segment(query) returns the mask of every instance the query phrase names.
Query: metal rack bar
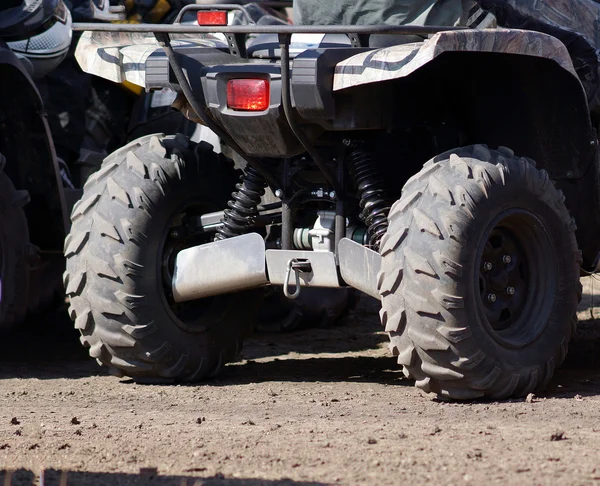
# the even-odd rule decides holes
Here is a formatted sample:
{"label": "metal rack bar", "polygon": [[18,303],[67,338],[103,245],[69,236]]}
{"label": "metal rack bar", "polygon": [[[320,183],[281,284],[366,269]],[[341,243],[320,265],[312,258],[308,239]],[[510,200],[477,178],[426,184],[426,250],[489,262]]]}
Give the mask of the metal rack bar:
{"label": "metal rack bar", "polygon": [[150,33],[162,33],[175,34],[179,33],[192,34],[213,34],[217,33],[248,34],[298,34],[305,33],[328,34],[377,34],[400,35],[427,35],[445,31],[468,30],[469,27],[453,26],[378,25],[374,26],[356,25],[311,26],[305,25],[263,25],[219,26],[204,26],[176,24],[115,24],[93,23],[72,23],[73,31],[93,31],[135,33],[145,32]]}

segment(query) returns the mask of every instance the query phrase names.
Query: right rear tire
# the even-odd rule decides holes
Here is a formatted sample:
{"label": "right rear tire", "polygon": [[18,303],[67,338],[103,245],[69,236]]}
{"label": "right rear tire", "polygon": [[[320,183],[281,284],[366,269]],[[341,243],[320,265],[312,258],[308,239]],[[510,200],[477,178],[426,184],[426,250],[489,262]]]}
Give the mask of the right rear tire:
{"label": "right rear tire", "polygon": [[390,347],[405,371],[422,390],[455,399],[489,398],[498,399],[526,395],[545,386],[565,357],[569,340],[576,324],[576,309],[580,297],[579,268],[581,257],[574,234],[575,226],[564,203],[564,195],[554,187],[545,171],[536,169],[532,160],[516,157],[510,149],[489,150],[484,144],[449,151],[426,163],[423,169],[406,183],[400,200],[391,207],[388,231],[381,243],[382,267],[379,279],[379,290],[382,297],[382,321],[390,336]]}
{"label": "right rear tire", "polygon": [[181,249],[212,241],[213,233],[199,235],[193,224],[199,215],[224,209],[239,175],[227,159],[214,153],[208,143],[195,144],[183,136],[168,137],[151,135],[133,142],[106,158],[101,169],[90,177],[85,186],[83,196],[72,211],[72,229],[65,243],[67,266],[64,279],[67,294],[70,298],[70,313],[91,356],[110,368],[112,374],[130,376],[139,381],[194,381],[217,374],[225,363],[236,358],[241,348],[243,337],[248,332],[259,302],[255,291],[223,295],[176,305],[169,294],[174,257]]}

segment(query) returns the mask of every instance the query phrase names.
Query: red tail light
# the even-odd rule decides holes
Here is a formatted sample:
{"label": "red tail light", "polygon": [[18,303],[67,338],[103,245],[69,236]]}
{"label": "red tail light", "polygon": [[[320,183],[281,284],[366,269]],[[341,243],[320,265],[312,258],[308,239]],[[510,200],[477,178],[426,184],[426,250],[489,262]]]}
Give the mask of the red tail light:
{"label": "red tail light", "polygon": [[269,82],[264,79],[233,79],[228,81],[227,88],[227,104],[230,109],[241,111],[265,111],[269,106]]}
{"label": "red tail light", "polygon": [[199,26],[224,26],[228,25],[227,16],[227,11],[197,11],[197,21]]}

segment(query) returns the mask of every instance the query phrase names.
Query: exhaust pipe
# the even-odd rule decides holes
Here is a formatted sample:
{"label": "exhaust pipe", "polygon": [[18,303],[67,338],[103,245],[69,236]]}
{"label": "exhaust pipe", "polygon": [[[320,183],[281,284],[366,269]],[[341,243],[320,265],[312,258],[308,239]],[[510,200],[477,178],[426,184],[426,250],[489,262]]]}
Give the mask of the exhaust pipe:
{"label": "exhaust pipe", "polygon": [[183,250],[177,254],[172,282],[173,297],[176,302],[182,302],[259,287],[269,283],[266,270],[265,247],[263,237],[256,233],[250,233],[239,236],[201,245]]}

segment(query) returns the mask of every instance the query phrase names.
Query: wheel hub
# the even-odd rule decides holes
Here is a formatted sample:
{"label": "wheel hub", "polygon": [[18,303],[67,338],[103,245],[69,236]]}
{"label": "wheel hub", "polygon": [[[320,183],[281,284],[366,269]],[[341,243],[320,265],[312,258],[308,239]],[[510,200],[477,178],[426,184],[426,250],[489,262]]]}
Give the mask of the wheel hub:
{"label": "wheel hub", "polygon": [[478,266],[475,271],[479,286],[480,302],[478,306],[488,331],[493,338],[509,348],[518,349],[529,345],[542,333],[547,323],[547,317],[552,310],[557,287],[558,272],[553,241],[542,220],[530,211],[515,208],[501,213],[491,222],[478,247]]}
{"label": "wheel hub", "polygon": [[527,270],[527,258],[516,236],[508,228],[498,227],[491,232],[483,250],[480,272],[480,290],[487,318],[493,330],[500,330],[508,328],[522,312],[524,306],[527,300],[529,285],[529,278]]}
{"label": "wheel hub", "polygon": [[490,286],[497,292],[501,292],[508,287],[508,284],[511,278],[510,272],[496,264],[493,268],[491,272],[488,273],[487,277],[487,281]]}

